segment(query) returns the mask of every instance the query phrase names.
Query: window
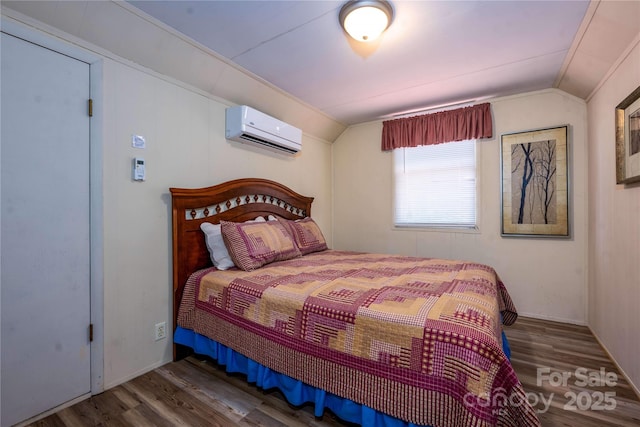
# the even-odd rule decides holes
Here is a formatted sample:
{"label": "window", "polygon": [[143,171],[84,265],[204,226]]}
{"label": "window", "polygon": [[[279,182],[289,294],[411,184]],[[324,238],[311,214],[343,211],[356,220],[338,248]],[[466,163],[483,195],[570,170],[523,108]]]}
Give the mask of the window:
{"label": "window", "polygon": [[399,227],[443,227],[476,228],[476,146],[475,139],[457,142],[398,149],[394,150],[395,195],[394,200],[394,224]]}

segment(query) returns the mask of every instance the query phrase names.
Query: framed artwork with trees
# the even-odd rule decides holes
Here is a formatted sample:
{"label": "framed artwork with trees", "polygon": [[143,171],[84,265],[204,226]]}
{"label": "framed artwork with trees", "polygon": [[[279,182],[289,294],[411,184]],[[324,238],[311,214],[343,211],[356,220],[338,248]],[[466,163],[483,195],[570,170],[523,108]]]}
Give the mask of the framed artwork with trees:
{"label": "framed artwork with trees", "polygon": [[503,134],[501,138],[501,163],[502,237],[551,237],[566,238],[570,237],[569,210],[568,125],[549,128],[508,134]]}

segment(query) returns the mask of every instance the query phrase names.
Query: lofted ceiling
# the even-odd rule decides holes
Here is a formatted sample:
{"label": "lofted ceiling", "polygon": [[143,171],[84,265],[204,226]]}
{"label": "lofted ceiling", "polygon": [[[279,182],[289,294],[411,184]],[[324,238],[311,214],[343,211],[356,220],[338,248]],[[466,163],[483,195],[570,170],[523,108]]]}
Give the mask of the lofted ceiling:
{"label": "lofted ceiling", "polygon": [[555,87],[586,101],[640,39],[640,0],[503,0],[499,1],[477,0],[390,0],[396,14],[390,27],[378,41],[369,44],[352,41],[341,28],[337,18],[344,1],[320,0],[249,1],[245,0],[226,1],[130,0],[17,1],[1,0],[2,13],[28,25],[34,22],[44,23],[46,31],[106,56],[113,54],[190,85],[231,103],[251,105],[326,141],[333,141],[349,125],[392,117],[396,115]]}
{"label": "lofted ceiling", "polygon": [[133,6],[338,121],[347,125],[437,106],[473,101],[541,89],[557,87],[582,98],[588,96],[623,51],[640,31],[640,1],[459,1],[391,1],[395,14],[392,24],[379,40],[371,44],[354,42],[339,27],[338,16],[342,1],[128,1]]}

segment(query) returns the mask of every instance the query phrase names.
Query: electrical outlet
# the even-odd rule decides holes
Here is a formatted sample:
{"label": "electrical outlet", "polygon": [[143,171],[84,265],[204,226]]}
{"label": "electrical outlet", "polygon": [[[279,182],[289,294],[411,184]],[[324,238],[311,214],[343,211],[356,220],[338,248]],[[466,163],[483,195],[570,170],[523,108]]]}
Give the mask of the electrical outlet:
{"label": "electrical outlet", "polygon": [[157,323],[155,326],[155,340],[157,341],[166,338],[166,322],[160,322],[162,323]]}

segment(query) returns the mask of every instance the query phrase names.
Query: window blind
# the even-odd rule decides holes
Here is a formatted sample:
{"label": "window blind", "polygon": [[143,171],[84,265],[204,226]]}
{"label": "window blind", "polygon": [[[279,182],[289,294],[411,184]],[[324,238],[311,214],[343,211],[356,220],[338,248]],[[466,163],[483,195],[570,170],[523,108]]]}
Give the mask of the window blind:
{"label": "window blind", "polygon": [[476,140],[466,140],[458,142],[398,149],[394,150],[395,195],[394,200],[394,221],[396,226],[405,227],[419,227],[423,226],[472,228],[476,226]]}

